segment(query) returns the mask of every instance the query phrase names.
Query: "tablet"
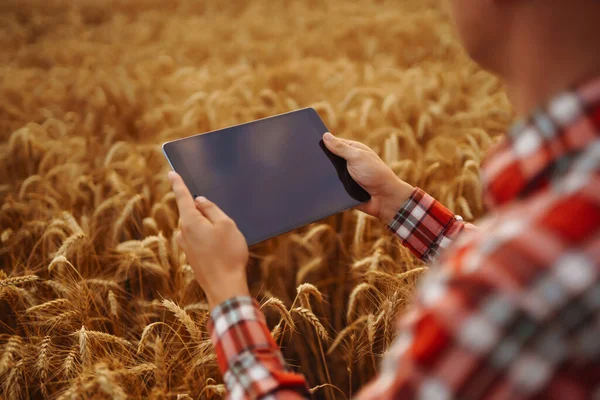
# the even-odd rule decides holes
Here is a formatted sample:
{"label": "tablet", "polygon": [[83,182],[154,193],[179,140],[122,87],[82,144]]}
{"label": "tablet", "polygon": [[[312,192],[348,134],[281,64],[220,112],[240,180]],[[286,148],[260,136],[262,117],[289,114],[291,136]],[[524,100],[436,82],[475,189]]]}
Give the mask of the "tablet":
{"label": "tablet", "polygon": [[322,141],[322,135],[328,130],[314,109],[307,108],[243,124],[164,143],[163,150],[171,166],[183,179],[194,197],[202,195],[215,203],[234,220],[247,241],[249,246],[353,207],[370,199],[370,195],[350,177],[346,167],[346,161],[330,152]]}

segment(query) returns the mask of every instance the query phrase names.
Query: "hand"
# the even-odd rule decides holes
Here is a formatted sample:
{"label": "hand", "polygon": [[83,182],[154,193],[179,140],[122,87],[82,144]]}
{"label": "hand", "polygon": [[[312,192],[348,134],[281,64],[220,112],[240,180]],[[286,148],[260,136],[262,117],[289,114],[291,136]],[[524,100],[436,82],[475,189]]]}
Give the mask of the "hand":
{"label": "hand", "polygon": [[376,217],[386,224],[390,222],[404,203],[411,195],[415,188],[398,178],[395,174],[371,148],[359,142],[337,138],[328,132],[323,135],[324,143],[329,150],[347,161],[347,167],[351,177],[371,195],[371,200],[358,206],[359,210]]}
{"label": "hand", "polygon": [[199,197],[194,200],[181,177],[176,172],[169,172],[168,177],[175,195],[180,215],[180,221],[181,231],[177,233],[176,240],[184,252],[198,282],[204,291],[211,309],[231,297],[249,295],[246,277],[246,267],[249,255],[246,240],[233,221],[213,203],[203,197]]}

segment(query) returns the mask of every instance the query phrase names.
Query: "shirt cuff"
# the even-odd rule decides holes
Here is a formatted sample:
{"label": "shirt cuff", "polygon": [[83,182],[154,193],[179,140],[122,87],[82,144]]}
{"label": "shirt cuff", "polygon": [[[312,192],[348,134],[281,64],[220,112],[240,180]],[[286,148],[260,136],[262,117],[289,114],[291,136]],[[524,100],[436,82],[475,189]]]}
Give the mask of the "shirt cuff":
{"label": "shirt cuff", "polygon": [[288,370],[277,345],[273,339],[269,330],[264,316],[257,301],[248,296],[239,296],[227,300],[216,307],[212,311],[208,327],[216,353],[220,370],[223,375],[224,382],[232,398],[258,398],[279,389],[291,389],[301,393],[308,393],[305,381],[303,377]]}
{"label": "shirt cuff", "polygon": [[224,375],[230,368],[229,364],[244,352],[260,346],[271,346],[275,344],[268,330],[265,318],[258,303],[251,296],[237,296],[229,299],[215,307],[211,312],[211,319],[207,325],[217,354],[220,370]]}
{"label": "shirt cuff", "polygon": [[414,255],[425,262],[430,263],[438,257],[440,250],[446,248],[464,228],[464,223],[462,217],[455,215],[439,202],[419,188],[415,188],[410,198],[406,201],[393,219],[388,225],[388,229],[396,234],[401,240],[404,246],[408,248]]}

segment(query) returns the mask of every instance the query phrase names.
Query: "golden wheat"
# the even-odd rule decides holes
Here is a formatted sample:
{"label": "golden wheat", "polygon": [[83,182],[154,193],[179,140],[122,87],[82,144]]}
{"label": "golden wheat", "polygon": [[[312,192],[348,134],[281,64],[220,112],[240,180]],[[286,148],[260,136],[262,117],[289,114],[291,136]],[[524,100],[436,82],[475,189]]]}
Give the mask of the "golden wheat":
{"label": "golden wheat", "polygon": [[[469,221],[483,215],[479,169],[484,155],[513,117],[501,83],[468,60],[458,44],[441,0],[409,0],[400,2],[320,0],[306,2],[155,0],[101,1],[3,0],[0,5],[0,275],[0,398],[221,398],[225,391],[208,333],[209,306],[175,237],[179,215],[165,175],[169,168],[159,146],[162,142],[312,105],[333,133],[370,145],[400,178],[427,191]],[[376,219],[356,211],[348,211],[252,247],[248,273],[251,292],[261,302],[269,327],[290,366],[305,375],[316,399],[348,398],[377,373],[379,360],[395,336],[395,320],[409,302],[416,282],[426,270]]]}
{"label": "golden wheat", "polygon": [[117,382],[114,375],[116,375],[110,370],[109,370],[107,365],[103,363],[99,363],[94,366],[95,377],[101,390],[114,400],[125,400],[127,397],[125,392],[122,388]]}
{"label": "golden wheat", "polygon": [[74,348],[69,351],[69,352],[65,359],[63,364],[63,368],[65,376],[67,379],[71,378],[75,367],[76,353],[76,349]]}
{"label": "golden wheat", "polygon": [[317,316],[310,310],[306,308],[302,307],[297,307],[291,310],[291,311],[296,313],[303,317],[307,321],[313,326],[319,337],[326,341],[330,340],[329,339],[329,335],[327,331]]}
{"label": "golden wheat", "polygon": [[196,325],[187,312],[172,301],[165,298],[162,303],[165,307],[174,314],[176,318],[181,324],[185,326],[188,332],[194,340],[198,341],[202,338],[202,333]]}
{"label": "golden wheat", "polygon": [[265,307],[271,307],[275,309],[279,314],[282,320],[286,322],[287,326],[289,326],[293,331],[295,328],[295,324],[288,310],[281,300],[275,297],[270,297],[261,305],[261,309]]}
{"label": "golden wheat", "polygon": [[40,378],[41,390],[42,394],[47,397],[48,393],[47,392],[46,384],[48,376],[48,372],[50,365],[49,358],[49,354],[53,350],[50,348],[51,344],[51,336],[45,336],[42,341],[39,352],[36,364],[36,368]]}
{"label": "golden wheat", "polygon": [[35,275],[26,275],[28,276],[23,276],[17,277],[7,278],[0,281],[0,288],[7,286],[14,286],[26,283],[35,281],[39,279],[39,277]]}

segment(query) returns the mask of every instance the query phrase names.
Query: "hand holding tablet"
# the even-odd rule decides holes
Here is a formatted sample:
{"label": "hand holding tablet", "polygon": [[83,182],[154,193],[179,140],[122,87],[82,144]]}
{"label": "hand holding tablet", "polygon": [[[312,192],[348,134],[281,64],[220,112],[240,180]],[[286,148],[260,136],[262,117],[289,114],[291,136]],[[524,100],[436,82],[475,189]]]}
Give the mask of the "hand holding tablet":
{"label": "hand holding tablet", "polygon": [[176,237],[178,244],[183,250],[198,282],[204,291],[211,309],[218,304],[230,298],[249,294],[246,278],[246,266],[248,259],[248,249],[246,241],[234,222],[216,205],[204,197],[193,199],[181,177],[176,172],[169,172],[169,179],[174,193],[181,218],[181,228]]}

